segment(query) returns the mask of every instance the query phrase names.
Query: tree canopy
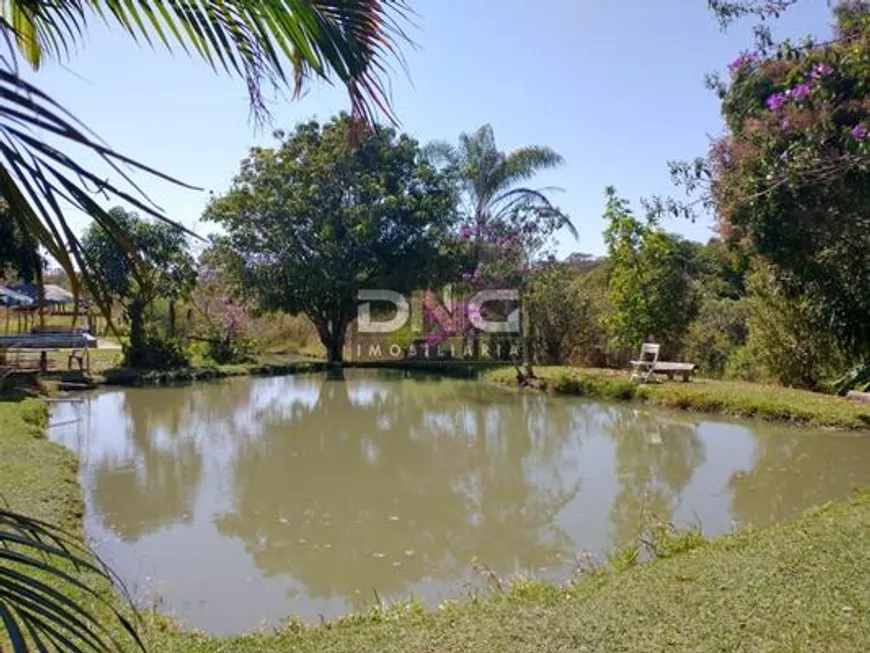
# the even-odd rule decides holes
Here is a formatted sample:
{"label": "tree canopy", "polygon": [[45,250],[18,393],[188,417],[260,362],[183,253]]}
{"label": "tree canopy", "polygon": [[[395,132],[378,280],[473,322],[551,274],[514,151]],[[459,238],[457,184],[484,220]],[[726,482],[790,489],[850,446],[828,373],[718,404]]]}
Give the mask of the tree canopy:
{"label": "tree canopy", "polygon": [[367,130],[360,144],[351,148],[346,137],[351,118],[344,114],[324,125],[314,121],[298,125],[291,134],[275,133],[281,143],[276,149],[254,148],[245,160],[229,191],[211,202],[202,217],[223,226],[228,234],[216,240],[243,288],[257,297],[262,308],[306,314],[315,325],[331,361],[341,360],[348,325],[356,316],[358,289],[382,288],[401,292],[421,287],[447,272],[441,255],[454,217],[454,196],[448,179],[425,161],[415,140],[390,128]]}
{"label": "tree canopy", "polygon": [[144,311],[159,296],[173,302],[186,298],[192,291],[196,283],[195,261],[188,249],[188,241],[185,232],[168,223],[144,220],[137,214],[118,207],[108,210],[114,220],[130,237],[131,244],[144,262],[144,266],[134,266],[124,249],[103,227],[95,223],[88,228],[82,240],[84,250],[94,273],[100,276],[102,284],[111,299],[121,303],[130,321],[130,344],[127,362],[136,365],[145,354]]}
{"label": "tree canopy", "polygon": [[612,312],[608,319],[610,329],[617,342],[635,347],[648,338],[669,345],[677,343],[697,311],[697,305],[695,293],[684,270],[684,262],[678,241],[658,227],[651,218],[643,221],[634,216],[626,201],[620,198],[612,186],[606,190],[607,202],[605,218],[608,222],[604,235],[609,257],[609,279],[608,296],[612,306]]}
{"label": "tree canopy", "polygon": [[708,162],[713,198],[723,233],[774,265],[779,284],[796,299],[809,298],[815,307],[815,319],[852,352],[870,356],[870,137],[870,2],[853,0],[837,5],[835,38],[827,44],[782,45],[772,56],[745,52],[730,65],[731,82],[723,91],[723,111],[728,133],[713,145]]}
{"label": "tree canopy", "polygon": [[566,226],[576,237],[576,232],[568,217],[553,205],[546,192],[554,189],[535,189],[525,184],[542,171],[559,167],[564,164],[564,158],[551,148],[543,146],[526,146],[508,153],[498,149],[491,125],[486,124],[471,134],[461,133],[458,148],[443,142],[434,143],[427,147],[427,155],[440,164],[456,180],[463,217],[477,239],[485,238],[486,227],[510,221],[519,209],[528,217],[530,213],[559,227]]}

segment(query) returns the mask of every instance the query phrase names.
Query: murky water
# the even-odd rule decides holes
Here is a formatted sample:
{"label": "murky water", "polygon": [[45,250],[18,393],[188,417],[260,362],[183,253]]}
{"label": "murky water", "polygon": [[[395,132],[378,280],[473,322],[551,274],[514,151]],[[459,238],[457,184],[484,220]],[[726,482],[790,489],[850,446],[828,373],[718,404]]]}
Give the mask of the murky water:
{"label": "murky water", "polygon": [[87,506],[86,534],[141,601],[179,617],[186,625],[221,634],[245,631],[292,615],[310,621],[370,607],[376,601],[412,597],[431,602],[460,595],[488,569],[502,575],[518,572],[560,580],[571,574],[581,551],[602,554],[632,539],[645,513],[680,524],[700,523],[709,534],[730,530],[735,523],[765,524],[794,516],[810,506],[847,495],[852,487],[870,485],[870,437],[822,433],[530,394],[520,395],[481,383],[351,371],[344,381],[315,376],[238,380],[173,389],[140,389],[101,392],[79,403],[57,405],[51,436],[78,451]]}

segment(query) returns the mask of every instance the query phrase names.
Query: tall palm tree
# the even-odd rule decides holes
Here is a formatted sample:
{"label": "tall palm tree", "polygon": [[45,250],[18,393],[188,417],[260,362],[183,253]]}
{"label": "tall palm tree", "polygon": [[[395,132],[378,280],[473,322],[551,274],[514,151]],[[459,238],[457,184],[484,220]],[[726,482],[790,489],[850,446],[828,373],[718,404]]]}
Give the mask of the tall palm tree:
{"label": "tall palm tree", "polygon": [[[0,194],[21,231],[43,248],[70,276],[78,293],[78,272],[99,305],[108,301],[83,258],[81,247],[64,214],[70,206],[85,212],[135,255],[125,230],[106,212],[99,200],[111,195],[158,219],[168,220],[163,211],[139,190],[129,172],[145,172],[179,184],[183,183],[108,147],[45,91],[24,79],[18,66],[23,63],[37,70],[46,59],[67,60],[75,46],[84,40],[90,23],[96,19],[124,30],[134,41],[181,51],[202,59],[214,69],[242,78],[248,88],[253,118],[261,122],[268,116],[262,93],[263,87],[286,88],[298,97],[311,78],[338,79],[348,90],[354,117],[370,123],[379,110],[394,121],[385,84],[390,58],[402,62],[399,45],[407,39],[402,29],[410,11],[405,0],[45,0],[0,0],[0,163]],[[82,161],[82,155],[97,155],[108,168],[101,171]]]}
{"label": "tall palm tree", "polygon": [[556,219],[558,227],[566,227],[576,238],[577,232],[567,216],[553,206],[546,193],[553,188],[533,189],[524,184],[540,172],[559,167],[565,163],[563,157],[547,146],[526,146],[508,153],[500,151],[497,147],[491,125],[487,124],[471,134],[464,133],[460,135],[458,147],[439,142],[429,146],[428,153],[435,160],[446,164],[457,177],[462,193],[462,199],[466,216],[472,220],[478,237],[487,225],[509,217],[512,211],[520,206],[537,212],[542,216]]}

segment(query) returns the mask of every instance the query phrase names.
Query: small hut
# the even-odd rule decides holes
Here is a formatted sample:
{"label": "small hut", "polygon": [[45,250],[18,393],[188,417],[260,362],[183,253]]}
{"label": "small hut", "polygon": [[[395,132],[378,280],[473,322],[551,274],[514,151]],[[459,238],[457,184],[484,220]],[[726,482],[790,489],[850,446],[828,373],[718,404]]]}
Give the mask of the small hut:
{"label": "small hut", "polygon": [[38,285],[34,283],[20,283],[10,286],[11,290],[31,299],[31,304],[19,307],[18,312],[23,315],[25,324],[19,330],[26,330],[29,324],[30,328],[36,328],[36,316],[40,316],[40,327],[44,327],[43,317],[46,312],[51,316],[70,317],[73,328],[81,317],[87,330],[93,331],[93,319],[88,303],[80,298],[77,303],[73,293],[58,285],[48,284],[43,287],[43,293],[42,302],[40,302]]}

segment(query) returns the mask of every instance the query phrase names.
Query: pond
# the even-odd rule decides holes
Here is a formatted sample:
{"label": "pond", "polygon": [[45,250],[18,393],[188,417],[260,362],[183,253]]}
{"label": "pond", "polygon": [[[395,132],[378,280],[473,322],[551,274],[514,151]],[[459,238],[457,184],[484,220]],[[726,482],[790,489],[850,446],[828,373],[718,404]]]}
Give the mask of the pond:
{"label": "pond", "polygon": [[309,622],[369,608],[376,602],[414,597],[430,604],[463,596],[490,572],[503,576],[519,573],[557,581],[569,578],[585,551],[601,556],[632,539],[649,515],[681,525],[700,524],[707,535],[725,532],[740,524],[763,525],[793,517],[810,506],[846,496],[853,487],[870,485],[870,437],[804,430],[533,394],[517,394],[485,383],[361,370],[347,372],[344,381],[319,375],[233,380],[185,387],[100,391],[79,402],[57,404],[50,435],[79,453],[86,504],[85,530],[98,553],[118,572],[138,601],[179,618],[183,624],[217,634],[240,633],[293,616]]}

